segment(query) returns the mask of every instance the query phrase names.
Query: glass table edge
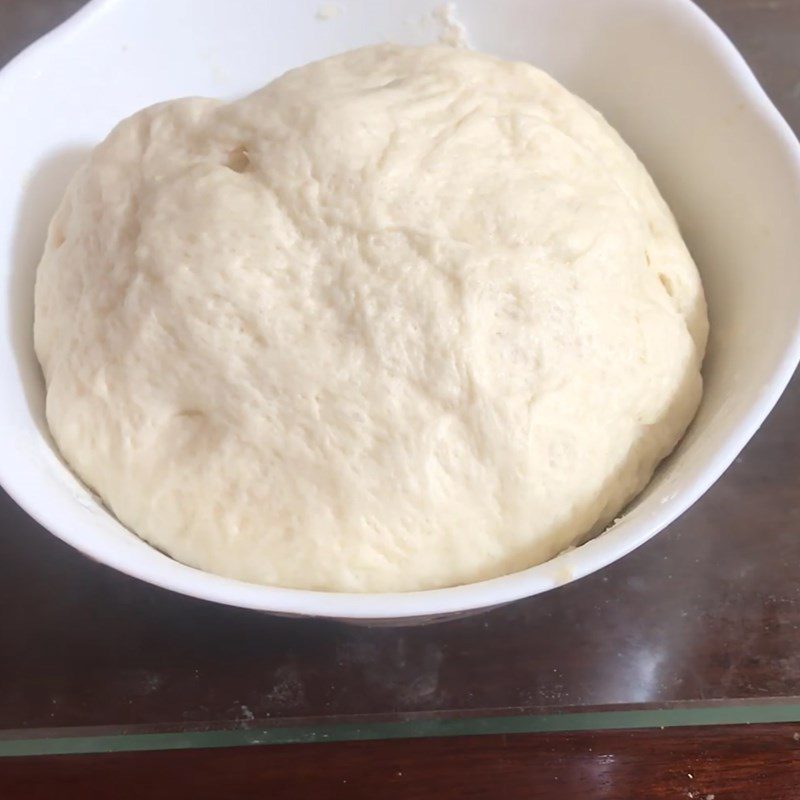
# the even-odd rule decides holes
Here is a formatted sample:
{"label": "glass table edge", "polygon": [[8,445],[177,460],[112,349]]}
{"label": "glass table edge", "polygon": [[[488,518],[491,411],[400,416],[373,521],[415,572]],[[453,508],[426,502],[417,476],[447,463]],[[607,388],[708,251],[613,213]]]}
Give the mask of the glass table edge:
{"label": "glass table edge", "polygon": [[747,724],[798,723],[800,729],[800,702],[793,704],[771,703],[652,709],[613,710],[570,713],[479,717],[451,719],[420,719],[397,721],[279,726],[260,726],[256,723],[244,722],[234,729],[137,733],[105,733],[98,735],[46,735],[32,737],[30,729],[3,733],[0,739],[0,757],[102,753],[283,744],[357,741],[497,734],[548,733]]}

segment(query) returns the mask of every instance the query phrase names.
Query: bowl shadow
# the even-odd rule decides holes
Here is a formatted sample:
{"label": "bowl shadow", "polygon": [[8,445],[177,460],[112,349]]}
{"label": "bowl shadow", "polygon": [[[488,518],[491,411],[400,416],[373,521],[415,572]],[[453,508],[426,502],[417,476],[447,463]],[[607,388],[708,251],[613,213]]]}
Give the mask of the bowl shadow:
{"label": "bowl shadow", "polygon": [[10,328],[9,337],[21,384],[32,419],[38,431],[49,444],[53,444],[45,418],[45,394],[44,379],[34,350],[33,333],[34,309],[34,289],[37,265],[42,255],[50,221],[62,198],[69,181],[91,151],[89,146],[74,145],[59,149],[42,159],[33,171],[24,188],[15,225],[12,247],[12,260],[8,296]]}

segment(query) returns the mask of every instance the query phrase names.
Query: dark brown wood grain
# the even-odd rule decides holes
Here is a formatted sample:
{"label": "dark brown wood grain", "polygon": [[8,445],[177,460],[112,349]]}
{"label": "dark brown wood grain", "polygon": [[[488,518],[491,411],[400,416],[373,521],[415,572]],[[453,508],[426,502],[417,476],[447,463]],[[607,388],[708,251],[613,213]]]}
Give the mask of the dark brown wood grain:
{"label": "dark brown wood grain", "polygon": [[282,798],[414,800],[425,798],[486,798],[505,800],[785,800],[795,800],[800,794],[800,737],[797,726],[766,726],[754,728],[745,727],[426,739],[352,744],[300,745],[68,757],[0,760],[0,795],[6,800],[77,800],[109,798],[116,800],[174,800],[181,797],[202,798]]}
{"label": "dark brown wood grain", "polygon": [[[39,735],[60,727],[77,735],[89,725],[134,730],[204,724],[223,728],[250,722],[288,724],[312,719],[469,717],[492,713],[767,701],[800,699],[800,381],[795,380],[772,416],[726,475],[692,510],[646,546],[600,573],[557,591],[476,616],[425,627],[386,629],[277,618],[180,597],[117,574],[80,556],[39,527],[0,492],[0,733],[22,728]],[[0,760],[0,797],[284,797],[390,797],[663,798],[788,800],[800,797],[799,726],[755,727],[509,736]],[[800,0],[705,0],[700,4],[722,25],[742,51],[795,130],[800,130]],[[0,0],[0,63],[77,8],[81,0]]]}

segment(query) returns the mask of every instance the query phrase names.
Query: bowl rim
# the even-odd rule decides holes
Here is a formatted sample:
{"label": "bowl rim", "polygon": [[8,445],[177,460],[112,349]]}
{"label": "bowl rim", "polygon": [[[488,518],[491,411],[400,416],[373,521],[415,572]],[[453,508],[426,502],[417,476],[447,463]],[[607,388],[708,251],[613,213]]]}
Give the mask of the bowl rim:
{"label": "bowl rim", "polygon": [[[27,494],[23,482],[15,480],[10,460],[0,462],[0,484],[21,508],[52,534],[84,554],[127,575],[182,594],[227,605],[289,615],[361,620],[398,620],[446,615],[496,606],[546,591],[590,574],[618,560],[660,532],[700,498],[736,458],[780,398],[800,361],[800,318],[791,333],[791,339],[769,381],[764,384],[758,398],[741,417],[722,445],[712,453],[691,487],[661,503],[644,523],[628,526],[621,524],[579,547],[563,553],[543,563],[515,573],[475,583],[421,591],[381,593],[343,593],[267,586],[247,583],[199,570],[165,556],[161,568],[155,570],[126,558],[126,548],[119,548],[110,540],[86,541],[79,531],[65,529],[58,518]],[[690,0],[649,0],[690,18],[706,45],[725,65],[737,82],[752,112],[770,132],[792,165],[800,186],[800,143],[731,40],[707,14]],[[0,95],[14,80],[21,67],[64,42],[88,22],[107,12],[123,0],[90,0],[80,10],[19,53],[0,70]]]}

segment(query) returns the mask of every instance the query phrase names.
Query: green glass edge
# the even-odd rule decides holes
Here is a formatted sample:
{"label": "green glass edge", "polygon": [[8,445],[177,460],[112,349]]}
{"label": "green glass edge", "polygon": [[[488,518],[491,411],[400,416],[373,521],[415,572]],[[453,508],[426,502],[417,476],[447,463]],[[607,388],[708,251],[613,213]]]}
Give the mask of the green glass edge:
{"label": "green glass edge", "polygon": [[800,705],[761,705],[651,710],[609,711],[528,716],[515,716],[385,722],[358,724],[350,723],[325,725],[263,728],[251,727],[220,731],[104,735],[100,736],[0,740],[0,756],[75,754],[244,746],[255,745],[455,736],[509,733],[531,733],[741,724],[800,722]]}

